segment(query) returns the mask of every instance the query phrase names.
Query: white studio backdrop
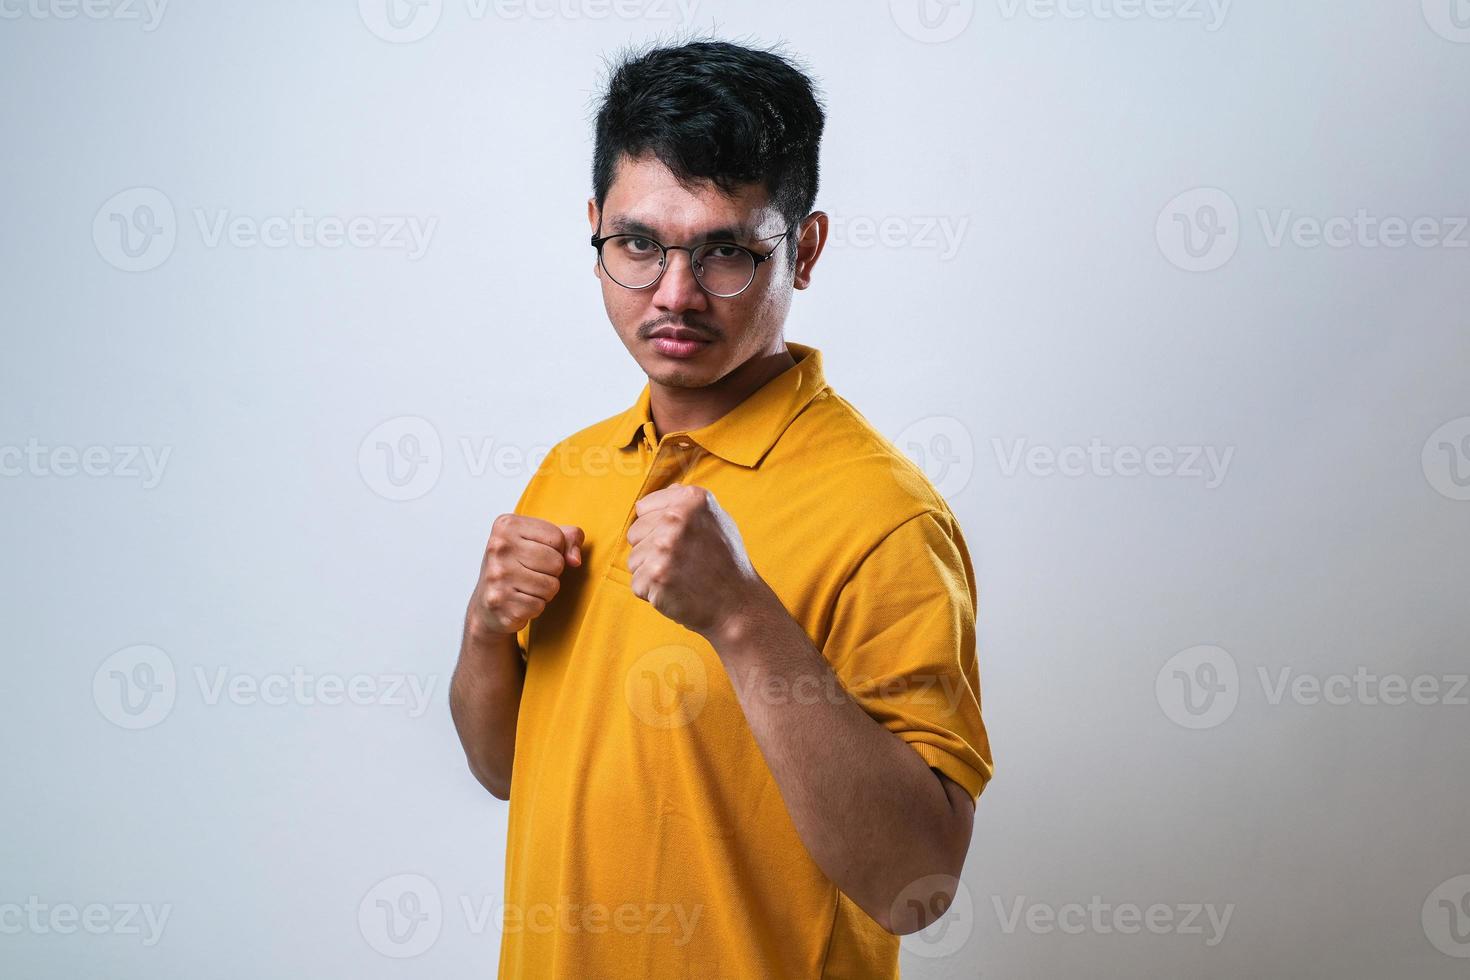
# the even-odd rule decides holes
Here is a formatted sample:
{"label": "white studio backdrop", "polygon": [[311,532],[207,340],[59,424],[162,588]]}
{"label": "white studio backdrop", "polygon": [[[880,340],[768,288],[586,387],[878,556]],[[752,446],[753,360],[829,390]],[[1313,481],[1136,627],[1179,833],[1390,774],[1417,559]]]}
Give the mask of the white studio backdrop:
{"label": "white studio backdrop", "polygon": [[630,404],[644,380],[605,320],[587,243],[591,107],[606,61],[627,43],[707,33],[752,44],[782,42],[818,79],[830,109],[819,203],[835,233],[786,335],[822,349],[831,384],[925,467],[959,514],[980,577],[980,676],[998,769],[980,804],[962,895],[938,932],[905,938],[904,977],[1462,977],[1470,954],[1467,584],[1470,579],[1470,114],[1470,10],[1462,0],[900,0],[837,5],[701,0],[368,0],[336,3],[0,0],[3,355],[0,359],[0,534],[6,807],[0,844],[0,972],[9,977],[490,977],[496,965],[506,810],[468,775],[446,708],[460,619],[492,517],[512,506],[547,445]]}

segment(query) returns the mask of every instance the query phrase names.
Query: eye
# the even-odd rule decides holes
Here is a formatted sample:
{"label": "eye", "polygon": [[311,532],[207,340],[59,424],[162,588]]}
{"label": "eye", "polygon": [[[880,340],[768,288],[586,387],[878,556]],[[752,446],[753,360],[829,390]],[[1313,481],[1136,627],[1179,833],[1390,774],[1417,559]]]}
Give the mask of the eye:
{"label": "eye", "polygon": [[714,244],[707,247],[705,254],[706,258],[718,260],[728,260],[742,257],[742,249],[734,245]]}
{"label": "eye", "polygon": [[636,236],[628,236],[618,240],[619,246],[629,253],[635,255],[644,255],[659,251],[657,245],[649,239]]}

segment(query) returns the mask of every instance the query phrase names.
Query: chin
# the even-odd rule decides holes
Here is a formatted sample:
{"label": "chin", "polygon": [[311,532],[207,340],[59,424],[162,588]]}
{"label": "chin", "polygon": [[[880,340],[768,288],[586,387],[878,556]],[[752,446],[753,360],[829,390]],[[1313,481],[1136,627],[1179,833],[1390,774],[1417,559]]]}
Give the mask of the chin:
{"label": "chin", "polygon": [[665,387],[674,388],[703,388],[719,378],[716,373],[691,366],[671,366],[650,372],[644,371],[654,380]]}

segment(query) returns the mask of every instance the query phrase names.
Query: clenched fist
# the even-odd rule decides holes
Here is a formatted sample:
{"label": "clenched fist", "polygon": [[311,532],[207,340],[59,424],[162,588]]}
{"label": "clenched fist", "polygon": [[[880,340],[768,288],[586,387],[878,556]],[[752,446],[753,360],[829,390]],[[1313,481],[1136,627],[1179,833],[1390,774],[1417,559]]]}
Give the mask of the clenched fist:
{"label": "clenched fist", "polygon": [[559,526],[543,519],[503,513],[495,519],[482,562],[479,580],[467,612],[467,630],[472,637],[490,634],[513,634],[542,613],[560,588],[560,576],[567,565],[580,566],[584,532],[576,526]]}
{"label": "clenched fist", "polygon": [[636,517],[627,534],[632,547],[628,560],[634,594],[650,602],[661,614],[709,639],[725,625],[729,618],[759,594],[764,583],[752,567],[735,523],[706,488],[676,483],[642,497],[635,505]]}

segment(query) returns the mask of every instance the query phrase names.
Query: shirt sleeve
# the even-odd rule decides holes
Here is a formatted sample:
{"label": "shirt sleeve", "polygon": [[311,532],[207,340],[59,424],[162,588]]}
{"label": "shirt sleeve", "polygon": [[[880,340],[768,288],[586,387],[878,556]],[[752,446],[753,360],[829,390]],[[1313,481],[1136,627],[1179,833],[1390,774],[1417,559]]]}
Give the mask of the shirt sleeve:
{"label": "shirt sleeve", "polygon": [[927,762],[977,798],[991,778],[993,768],[987,732],[981,716],[975,636],[976,585],[969,555],[956,522],[950,514],[927,511],[900,524],[864,557],[839,592],[823,652],[851,696],[879,723],[909,744]]}

